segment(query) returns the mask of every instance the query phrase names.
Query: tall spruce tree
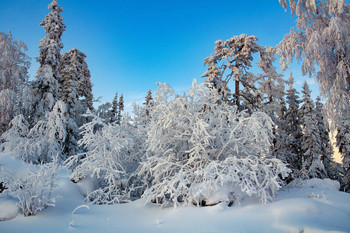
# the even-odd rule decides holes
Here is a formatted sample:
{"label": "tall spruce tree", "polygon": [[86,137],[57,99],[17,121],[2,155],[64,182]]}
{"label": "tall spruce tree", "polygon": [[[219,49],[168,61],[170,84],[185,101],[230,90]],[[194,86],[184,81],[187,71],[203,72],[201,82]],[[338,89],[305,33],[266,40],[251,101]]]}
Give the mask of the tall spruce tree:
{"label": "tall spruce tree", "polygon": [[145,101],[144,103],[146,111],[146,116],[149,116],[150,115],[150,111],[153,105],[153,102],[152,93],[150,89],[147,93],[147,96],[145,97]]}
{"label": "tall spruce tree", "polygon": [[87,121],[85,118],[81,116],[88,109],[93,110],[92,101],[93,97],[92,92],[92,85],[90,79],[90,72],[87,65],[85,61],[86,55],[77,49],[72,49],[67,52],[62,54],[61,65],[61,73],[62,77],[60,82],[62,89],[62,94],[61,98],[67,105],[69,113],[71,118],[75,120],[78,126],[80,126]]}
{"label": "tall spruce tree", "polygon": [[60,15],[63,9],[57,5],[57,0],[53,0],[51,4],[49,4],[48,9],[52,11],[47,15],[40,25],[44,27],[46,35],[41,41],[39,45],[40,54],[37,60],[40,64],[37,74],[36,79],[33,84],[35,96],[35,103],[33,117],[31,120],[32,124],[37,122],[39,119],[43,119],[47,113],[51,111],[54,105],[60,96],[59,89],[59,82],[61,78],[60,70],[61,56],[60,52],[63,47],[61,40],[62,35],[66,27],[63,22],[63,17]]}
{"label": "tall spruce tree", "polygon": [[118,117],[118,111],[119,107],[118,100],[118,92],[117,92],[112,102],[111,118],[111,122],[116,122],[116,121]]}
{"label": "tall spruce tree", "polygon": [[342,159],[343,165],[345,172],[342,182],[343,190],[350,193],[350,121],[349,116],[347,119],[345,118],[338,124],[342,126],[338,128],[338,129],[336,137],[337,141],[337,145],[339,149],[340,154],[342,155]]}
{"label": "tall spruce tree", "polygon": [[323,163],[328,177],[332,179],[340,179],[339,174],[336,163],[335,162],[333,158],[333,148],[330,142],[329,132],[329,128],[325,121],[323,111],[323,105],[319,96],[316,99],[316,106],[315,111],[316,119],[321,140],[321,162]]}
{"label": "tall spruce tree", "polygon": [[122,111],[124,111],[124,105],[123,94],[121,94],[119,99],[118,108],[118,112],[117,121],[119,125],[122,119]]}
{"label": "tall spruce tree", "polygon": [[299,115],[300,121],[302,128],[303,133],[301,142],[302,158],[302,167],[301,176],[304,178],[323,178],[327,177],[325,169],[323,164],[320,158],[322,154],[322,143],[318,126],[315,109],[314,103],[311,98],[311,91],[306,81],[305,80],[302,90],[303,96],[302,103],[303,103],[299,111]]}
{"label": "tall spruce tree", "polygon": [[293,88],[294,82],[293,73],[290,73],[289,81],[289,88],[287,91],[287,95],[286,97],[287,101],[288,109],[285,115],[285,130],[288,136],[288,147],[291,155],[287,157],[287,162],[292,170],[292,174],[294,177],[298,175],[302,165],[301,160],[302,159],[301,152],[301,142],[302,132],[298,115],[300,101],[299,98],[298,93],[294,87]]}

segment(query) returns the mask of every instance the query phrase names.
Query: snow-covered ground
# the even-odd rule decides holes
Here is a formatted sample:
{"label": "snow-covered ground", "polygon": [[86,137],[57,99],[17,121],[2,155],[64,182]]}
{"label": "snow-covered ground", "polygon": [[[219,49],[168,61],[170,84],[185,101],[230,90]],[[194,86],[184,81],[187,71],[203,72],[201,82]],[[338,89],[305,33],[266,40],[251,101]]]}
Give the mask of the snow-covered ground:
{"label": "snow-covered ground", "polygon": [[[330,180],[321,180],[315,179],[302,182],[295,182],[292,186],[280,191],[274,200],[268,204],[262,206],[255,198],[246,198],[240,204],[236,204],[230,207],[223,203],[212,207],[202,207],[160,208],[152,204],[145,204],[145,199],[126,204],[97,206],[86,204],[78,186],[70,181],[68,173],[62,170],[58,176],[54,190],[54,195],[56,199],[56,206],[46,208],[35,216],[23,217],[16,206],[15,201],[7,196],[0,195],[0,220],[0,233],[30,232],[37,233],[43,232],[47,233],[78,232],[197,232],[350,232],[350,195],[336,190],[340,187],[338,183]],[[17,170],[18,162],[0,154],[0,165],[12,171]]]}

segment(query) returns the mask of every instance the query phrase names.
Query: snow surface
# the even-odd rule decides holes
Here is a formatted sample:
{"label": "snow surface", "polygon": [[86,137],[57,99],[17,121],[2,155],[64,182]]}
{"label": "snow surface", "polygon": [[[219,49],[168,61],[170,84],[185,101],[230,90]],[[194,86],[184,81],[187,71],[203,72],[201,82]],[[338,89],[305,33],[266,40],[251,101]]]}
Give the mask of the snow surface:
{"label": "snow surface", "polygon": [[[200,207],[160,208],[153,204],[145,204],[145,200],[141,199],[131,203],[114,205],[91,205],[86,203],[81,193],[82,187],[69,181],[69,174],[62,170],[58,175],[54,192],[56,199],[56,206],[48,208],[40,212],[36,216],[24,217],[19,211],[15,204],[15,200],[5,195],[0,195],[0,233],[33,232],[33,233],[92,232],[192,232],[302,232],[350,232],[350,195],[337,190],[339,184],[335,181],[314,179],[306,181],[299,180],[280,191],[273,202],[262,206],[256,198],[247,198],[231,207],[223,203],[212,207]],[[18,161],[12,160],[0,153],[0,166],[6,165],[14,169],[15,165],[22,166]]]}

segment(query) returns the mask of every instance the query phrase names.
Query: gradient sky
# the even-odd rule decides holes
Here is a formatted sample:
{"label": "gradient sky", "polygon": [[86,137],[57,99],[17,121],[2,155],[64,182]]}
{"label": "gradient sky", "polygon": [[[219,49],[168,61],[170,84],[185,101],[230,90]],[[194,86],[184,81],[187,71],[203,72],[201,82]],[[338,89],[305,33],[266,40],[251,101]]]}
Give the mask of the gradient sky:
{"label": "gradient sky", "polygon": [[[278,0],[160,0],[58,0],[58,4],[65,9],[62,15],[67,26],[62,38],[64,45],[63,53],[75,47],[86,54],[93,84],[93,93],[95,97],[102,96],[102,102],[111,101],[116,92],[123,93],[127,104],[130,105],[132,101],[142,102],[149,88],[153,92],[157,87],[155,82],[167,82],[179,93],[187,90],[194,78],[202,80],[201,76],[206,69],[203,65],[203,59],[214,52],[215,41],[219,39],[224,40],[243,33],[259,37],[258,44],[266,46],[275,46],[295,24],[295,19],[279,5]],[[47,8],[51,0],[0,0],[0,31],[6,32],[11,31],[16,40],[21,40],[28,45],[27,54],[32,58],[39,56],[38,48],[39,42],[45,35],[44,30],[39,24],[49,12]],[[296,81],[296,88],[300,89],[306,78],[311,85],[314,97],[318,94],[317,87],[313,80],[302,76],[296,64],[293,70]],[[30,77],[35,76],[38,65],[33,58],[30,72]],[[287,79],[290,71],[285,72]]]}

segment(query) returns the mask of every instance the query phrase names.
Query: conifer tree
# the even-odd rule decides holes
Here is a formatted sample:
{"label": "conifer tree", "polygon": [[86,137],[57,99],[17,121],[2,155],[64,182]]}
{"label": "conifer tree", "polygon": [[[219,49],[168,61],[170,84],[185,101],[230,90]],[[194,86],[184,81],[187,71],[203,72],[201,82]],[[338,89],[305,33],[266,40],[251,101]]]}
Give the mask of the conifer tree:
{"label": "conifer tree", "polygon": [[61,65],[61,73],[62,77],[60,82],[62,89],[62,94],[61,98],[66,104],[69,110],[70,117],[76,121],[79,126],[86,122],[84,117],[80,116],[85,113],[87,109],[93,110],[92,103],[92,99],[93,97],[91,89],[92,85],[90,81],[90,74],[89,70],[85,61],[86,55],[77,49],[72,49],[67,52],[62,54]]}
{"label": "conifer tree", "polygon": [[118,92],[117,92],[114,98],[112,103],[111,118],[111,122],[115,122],[117,120],[118,114],[119,105],[118,102]]}
{"label": "conifer tree", "polygon": [[151,109],[153,105],[153,101],[151,89],[147,92],[147,97],[146,95],[144,104],[146,109],[146,115],[149,116],[150,114],[150,109]]}
{"label": "conifer tree", "polygon": [[49,4],[48,9],[52,11],[47,15],[40,25],[43,26],[47,34],[41,41],[39,45],[40,54],[37,60],[40,64],[37,74],[36,79],[33,84],[35,96],[35,103],[32,124],[45,117],[46,113],[51,111],[55,103],[60,98],[59,87],[59,82],[61,78],[60,70],[61,56],[60,52],[63,47],[61,40],[62,35],[66,27],[63,22],[63,17],[60,15],[63,9],[57,5],[57,0],[53,0],[51,4]]}
{"label": "conifer tree", "polygon": [[333,150],[332,146],[330,142],[329,132],[329,128],[326,124],[324,119],[323,110],[323,105],[319,96],[316,99],[316,106],[315,111],[317,124],[321,139],[321,149],[322,153],[320,158],[325,168],[328,177],[332,179],[339,179],[339,173],[335,162],[332,156],[333,156]]}
{"label": "conifer tree", "polygon": [[298,115],[299,105],[300,102],[297,90],[293,87],[294,79],[291,72],[288,82],[289,82],[289,88],[287,91],[286,101],[288,105],[288,110],[285,116],[285,130],[288,136],[288,147],[291,155],[287,157],[287,162],[292,170],[292,175],[296,176],[298,172],[301,168],[301,142],[302,132]]}
{"label": "conifer tree", "polygon": [[342,182],[343,190],[350,193],[350,139],[350,121],[349,117],[346,119],[342,119],[344,120],[340,122],[341,127],[339,127],[336,137],[337,141],[337,145],[339,149],[340,154],[342,155],[342,159],[343,165],[345,172]]}
{"label": "conifer tree", "polygon": [[[278,91],[276,84],[282,76],[277,73],[273,65],[274,57],[274,48],[264,48],[255,42],[259,39],[254,36],[250,36],[244,34],[230,38],[225,41],[219,40],[215,42],[215,53],[204,59],[204,65],[208,65],[208,70],[202,76],[207,78],[211,85],[211,88],[216,90],[223,97],[218,103],[222,102],[236,105],[241,109],[255,110],[260,107],[263,102],[266,103],[269,101],[272,93],[276,94]],[[261,74],[254,74],[248,71],[251,68],[254,54],[259,54],[259,59],[258,66],[262,72]],[[229,86],[229,82],[234,82],[234,90],[232,94]],[[258,91],[257,83],[259,81],[260,89]],[[269,100],[265,101],[266,97]]]}
{"label": "conifer tree", "polygon": [[302,168],[306,170],[301,172],[307,177],[304,178],[325,178],[327,175],[324,166],[321,162],[320,156],[322,155],[322,144],[320,134],[318,127],[314,103],[311,98],[311,91],[306,81],[305,80],[302,91],[303,95],[302,105],[299,111],[299,115],[303,133],[302,138],[301,144],[302,156]]}
{"label": "conifer tree", "polygon": [[123,94],[121,94],[119,99],[118,108],[118,113],[117,120],[118,124],[120,124],[122,116],[122,112],[124,109],[124,105]]}

